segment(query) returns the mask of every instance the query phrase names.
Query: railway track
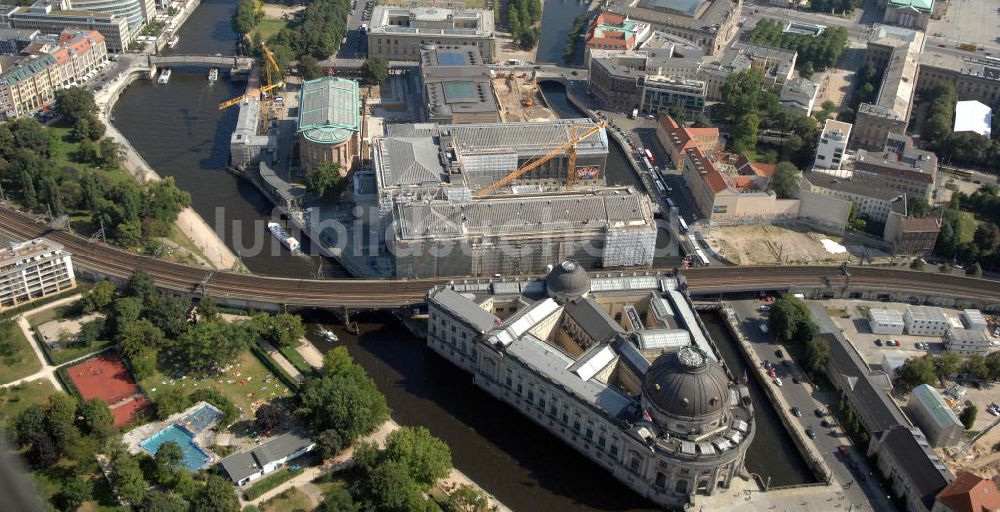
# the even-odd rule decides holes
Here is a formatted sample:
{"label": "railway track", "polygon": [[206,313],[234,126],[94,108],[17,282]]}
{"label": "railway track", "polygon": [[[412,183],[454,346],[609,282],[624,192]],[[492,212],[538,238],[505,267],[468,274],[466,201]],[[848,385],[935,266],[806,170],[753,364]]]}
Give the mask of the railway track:
{"label": "railway track", "polygon": [[[217,271],[142,256],[65,232],[51,229],[43,222],[30,215],[0,206],[0,234],[10,238],[23,240],[44,236],[62,244],[72,253],[77,266],[109,276],[126,279],[137,269],[146,270],[160,287],[182,293],[203,292],[214,297],[296,306],[365,308],[396,307],[422,303],[426,292],[433,286],[458,279],[379,280],[342,279],[336,280],[316,280],[285,278]],[[843,275],[837,266],[796,266],[726,267],[716,266],[682,270],[692,291],[717,292],[739,290],[790,288],[812,289],[816,288],[901,291],[966,299],[978,299],[1000,304],[1000,282],[952,275],[941,275],[884,267],[852,267],[850,279]]]}

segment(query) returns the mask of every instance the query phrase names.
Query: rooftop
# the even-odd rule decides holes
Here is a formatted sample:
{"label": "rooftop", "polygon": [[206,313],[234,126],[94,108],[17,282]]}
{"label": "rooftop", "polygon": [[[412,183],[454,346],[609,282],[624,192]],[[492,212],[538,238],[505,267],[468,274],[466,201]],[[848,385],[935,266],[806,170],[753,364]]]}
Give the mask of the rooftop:
{"label": "rooftop", "polygon": [[64,249],[62,245],[44,238],[38,238],[28,241],[8,244],[4,247],[0,248],[0,263],[3,267],[20,264],[22,261],[37,257],[48,253],[62,251]]}
{"label": "rooftop", "polygon": [[910,403],[919,403],[922,408],[928,413],[930,420],[934,422],[939,429],[955,425],[962,425],[955,413],[945,402],[939,393],[932,387],[926,384],[923,384],[914,388],[911,393]]}
{"label": "rooftop", "polygon": [[958,101],[955,108],[955,113],[954,132],[971,132],[980,134],[988,139],[991,137],[992,115],[992,109],[988,106],[978,101],[971,100],[969,101]]}
{"label": "rooftop", "polygon": [[822,135],[832,140],[836,140],[840,141],[848,138],[853,127],[853,124],[831,119],[826,119]]}
{"label": "rooftop", "polygon": [[912,320],[916,320],[940,322],[947,322],[947,318],[941,308],[932,306],[922,306],[906,305],[906,311]]}
{"label": "rooftop", "polygon": [[707,32],[715,32],[727,20],[733,15],[735,2],[727,0],[650,0],[636,2],[635,0],[611,0],[608,10],[626,15],[631,19],[645,21],[658,25],[681,28],[687,30]]}
{"label": "rooftop", "polygon": [[678,13],[692,18],[697,16],[703,5],[706,5],[707,0],[640,0],[639,5],[645,8]]}
{"label": "rooftop", "polygon": [[346,141],[359,131],[359,111],[360,107],[358,85],[355,81],[334,77],[325,77],[307,81],[302,84],[297,130],[308,140],[319,143],[334,144]]}
{"label": "rooftop", "polygon": [[933,11],[934,7],[934,0],[889,0],[888,5],[898,9],[905,9],[920,12],[929,13]]}
{"label": "rooftop", "polygon": [[812,172],[804,175],[804,178],[813,186],[860,196],[873,198],[885,201],[891,201],[899,197],[899,193],[887,188],[871,186],[852,181],[848,178],[842,178],[821,172]]}
{"label": "rooftop", "polygon": [[979,512],[1000,510],[1000,494],[995,483],[991,480],[966,471],[960,471],[954,480],[937,495],[937,500],[946,505],[951,512]]}
{"label": "rooftop", "polygon": [[294,432],[289,432],[278,436],[248,451],[240,452],[229,456],[221,460],[220,464],[233,481],[237,482],[261,471],[264,466],[287,457],[295,453],[306,449],[313,445],[313,441],[307,437]]}
{"label": "rooftop", "polygon": [[451,9],[434,6],[409,8],[392,6],[376,5],[372,12],[369,33],[386,33],[419,36],[425,35],[450,36],[472,36],[483,37],[493,35],[494,27],[493,10],[469,9]]}
{"label": "rooftop", "polygon": [[945,487],[952,476],[950,472],[933,453],[927,445],[908,428],[898,426],[882,433],[879,440],[897,461],[897,467],[913,483],[914,491],[927,510],[931,510],[936,495]]}

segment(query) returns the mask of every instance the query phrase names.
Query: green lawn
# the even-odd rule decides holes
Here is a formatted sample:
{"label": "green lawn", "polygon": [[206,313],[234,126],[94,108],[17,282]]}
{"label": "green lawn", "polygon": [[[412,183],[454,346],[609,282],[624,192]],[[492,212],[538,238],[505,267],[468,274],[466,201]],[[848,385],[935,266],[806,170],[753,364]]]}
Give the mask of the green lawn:
{"label": "green lawn", "polygon": [[4,353],[0,354],[0,383],[8,383],[35,373],[42,367],[32,349],[16,322],[11,322],[5,332],[0,332],[0,338],[5,341],[3,348]]}
{"label": "green lawn", "polygon": [[283,347],[278,349],[281,354],[285,356],[289,361],[297,370],[304,375],[308,375],[312,373],[314,369],[294,348],[295,347]]}
{"label": "green lawn", "polygon": [[73,314],[78,313],[75,302],[61,306],[49,308],[34,314],[27,316],[27,320],[32,327],[37,327],[37,326],[53,320],[63,320],[71,318]]}
{"label": "green lawn", "polygon": [[[168,388],[175,387],[189,393],[204,387],[214,387],[234,402],[246,415],[250,415],[250,404],[259,400],[269,400],[277,397],[290,396],[290,390],[262,364],[252,352],[246,350],[241,354],[237,363],[226,374],[213,377],[197,379],[176,379],[172,382],[163,373],[157,372],[139,382],[151,400],[155,401],[158,394]],[[239,372],[238,376],[233,373]]]}
{"label": "green lawn", "polygon": [[960,212],[961,226],[961,232],[960,241],[963,243],[971,242],[973,238],[978,224],[973,213],[971,212]]}
{"label": "green lawn", "polygon": [[263,512],[292,512],[298,510],[311,510],[313,507],[312,502],[308,496],[302,491],[297,488],[292,488],[261,504],[259,509]]}
{"label": "green lawn", "polygon": [[92,353],[102,349],[113,344],[113,341],[96,340],[95,342],[85,345],[75,345],[61,348],[57,350],[45,349],[48,356],[52,363],[56,365],[60,365]]}
{"label": "green lawn", "polygon": [[49,397],[57,392],[49,379],[39,379],[22,385],[0,389],[0,425],[6,424],[7,418],[13,417],[34,404],[43,404]]}
{"label": "green lawn", "polygon": [[255,34],[260,34],[261,40],[266,41],[282,29],[288,26],[288,21],[280,19],[264,18],[258,24],[254,31]]}

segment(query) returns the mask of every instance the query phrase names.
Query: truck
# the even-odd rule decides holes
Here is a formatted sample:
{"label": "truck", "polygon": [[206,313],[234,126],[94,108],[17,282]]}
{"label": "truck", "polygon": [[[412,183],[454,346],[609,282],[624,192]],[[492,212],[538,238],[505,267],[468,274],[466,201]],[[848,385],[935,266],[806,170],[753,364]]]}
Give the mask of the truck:
{"label": "truck", "polygon": [[636,119],[638,116],[639,111],[637,108],[632,110],[630,118],[632,119]]}

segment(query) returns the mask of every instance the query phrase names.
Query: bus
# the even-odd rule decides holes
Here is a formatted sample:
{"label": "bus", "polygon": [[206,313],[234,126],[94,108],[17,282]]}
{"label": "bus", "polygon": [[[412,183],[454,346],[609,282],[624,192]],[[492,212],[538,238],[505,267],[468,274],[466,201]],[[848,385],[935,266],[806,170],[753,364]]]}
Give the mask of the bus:
{"label": "bus", "polygon": [[651,152],[647,147],[644,151],[644,153],[650,164],[654,164],[655,163],[654,158]]}
{"label": "bus", "polygon": [[680,232],[683,234],[688,234],[689,230],[688,226],[685,220],[680,216],[678,216]]}
{"label": "bus", "polygon": [[699,264],[705,266],[710,265],[710,261],[705,254],[701,248],[696,248],[695,253],[697,260]]}

